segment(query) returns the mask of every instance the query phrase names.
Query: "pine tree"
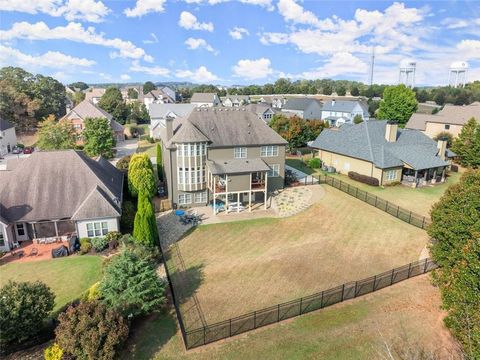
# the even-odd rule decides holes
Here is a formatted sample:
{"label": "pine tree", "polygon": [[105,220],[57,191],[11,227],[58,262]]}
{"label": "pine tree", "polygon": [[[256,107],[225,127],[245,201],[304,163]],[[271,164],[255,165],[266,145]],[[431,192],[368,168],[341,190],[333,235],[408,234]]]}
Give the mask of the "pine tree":
{"label": "pine tree", "polygon": [[472,117],[464,126],[457,139],[454,140],[453,144],[452,149],[459,157],[459,161],[461,165],[474,168],[475,169],[480,167],[480,124]]}

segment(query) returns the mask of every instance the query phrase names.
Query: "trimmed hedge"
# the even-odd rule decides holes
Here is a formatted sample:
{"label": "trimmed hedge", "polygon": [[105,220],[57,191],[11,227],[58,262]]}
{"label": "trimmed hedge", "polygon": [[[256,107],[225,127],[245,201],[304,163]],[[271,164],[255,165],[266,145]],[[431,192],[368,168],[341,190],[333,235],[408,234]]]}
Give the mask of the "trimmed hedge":
{"label": "trimmed hedge", "polygon": [[348,173],[348,177],[356,181],[357,181],[373,186],[379,186],[379,182],[376,178],[364,175],[351,171],[349,172]]}

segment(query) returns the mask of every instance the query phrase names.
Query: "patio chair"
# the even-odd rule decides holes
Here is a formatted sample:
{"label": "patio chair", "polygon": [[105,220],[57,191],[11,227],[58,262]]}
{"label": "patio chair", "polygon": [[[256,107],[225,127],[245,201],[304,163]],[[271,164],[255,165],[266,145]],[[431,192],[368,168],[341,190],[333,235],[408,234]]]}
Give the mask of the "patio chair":
{"label": "patio chair", "polygon": [[37,256],[38,254],[38,249],[36,248],[32,248],[30,252],[29,256]]}

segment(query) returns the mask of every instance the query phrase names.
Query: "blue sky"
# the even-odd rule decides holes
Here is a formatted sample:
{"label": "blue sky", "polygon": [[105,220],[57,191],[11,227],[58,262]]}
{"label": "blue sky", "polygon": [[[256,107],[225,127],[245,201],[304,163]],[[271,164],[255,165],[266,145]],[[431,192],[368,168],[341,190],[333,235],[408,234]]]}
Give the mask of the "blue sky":
{"label": "blue sky", "polygon": [[282,76],[297,79],[331,78],[367,81],[372,48],[376,54],[374,81],[378,83],[395,83],[398,79],[398,66],[402,60],[411,59],[417,61],[417,84],[422,85],[445,85],[448,81],[448,68],[453,61],[467,61],[469,65],[468,80],[480,79],[480,1],[422,1],[404,2],[370,1],[228,0],[131,0],[120,1],[78,0],[0,0],[0,65],[20,66],[32,72],[51,75],[66,83],[79,80],[88,82],[185,81],[231,85],[271,82]]}

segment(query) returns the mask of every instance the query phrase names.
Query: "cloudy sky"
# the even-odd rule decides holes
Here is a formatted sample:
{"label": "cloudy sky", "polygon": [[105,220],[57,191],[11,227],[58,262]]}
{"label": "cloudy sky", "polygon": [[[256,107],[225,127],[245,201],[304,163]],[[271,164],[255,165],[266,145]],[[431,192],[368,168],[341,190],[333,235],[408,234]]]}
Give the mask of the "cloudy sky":
{"label": "cloudy sky", "polygon": [[403,59],[414,59],[417,63],[417,83],[423,85],[439,85],[448,83],[448,68],[453,61],[469,61],[469,80],[480,79],[480,1],[423,1],[401,2],[374,1],[270,0],[0,0],[0,66],[9,65],[20,66],[32,72],[51,75],[64,82],[81,81],[89,82],[170,81],[187,81],[230,85],[271,82],[280,77],[288,77],[292,80],[326,78],[367,81],[372,50],[376,52],[375,83],[395,83],[398,79],[398,66]]}

